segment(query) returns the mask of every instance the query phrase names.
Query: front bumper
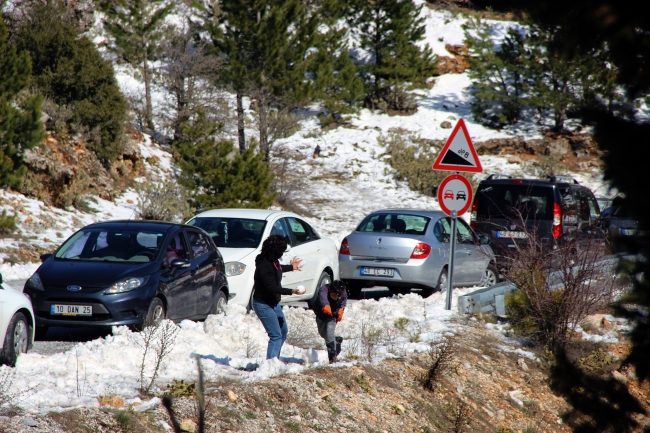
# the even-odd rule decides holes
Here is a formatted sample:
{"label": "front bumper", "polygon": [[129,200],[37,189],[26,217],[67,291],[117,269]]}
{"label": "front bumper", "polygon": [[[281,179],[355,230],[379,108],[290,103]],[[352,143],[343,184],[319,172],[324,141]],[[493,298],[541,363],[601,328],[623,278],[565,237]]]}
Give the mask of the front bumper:
{"label": "front bumper", "polygon": [[[36,326],[99,327],[108,327],[126,325],[141,325],[147,313],[151,300],[155,294],[155,290],[149,283],[142,287],[129,292],[106,295],[102,294],[105,289],[99,289],[95,291],[90,290],[86,293],[63,292],[57,288],[51,288],[46,286],[45,291],[30,289],[26,291],[31,299],[36,319]],[[52,304],[93,306],[92,316],[67,316],[50,314]]]}

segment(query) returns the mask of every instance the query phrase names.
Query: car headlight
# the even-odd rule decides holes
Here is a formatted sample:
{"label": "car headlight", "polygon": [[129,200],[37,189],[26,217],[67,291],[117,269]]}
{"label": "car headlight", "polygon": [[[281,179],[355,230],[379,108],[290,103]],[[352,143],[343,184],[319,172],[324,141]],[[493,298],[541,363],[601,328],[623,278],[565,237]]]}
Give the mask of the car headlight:
{"label": "car headlight", "polygon": [[43,291],[44,291],[44,287],[42,282],[38,273],[34,273],[29,279],[27,282],[28,287],[36,290]]}
{"label": "car headlight", "polygon": [[134,277],[123,280],[118,282],[114,284],[108,289],[103,294],[112,294],[121,293],[133,290],[138,288],[145,284],[148,280],[148,276],[144,277]]}
{"label": "car headlight", "polygon": [[238,262],[229,262],[225,264],[225,271],[227,276],[235,276],[240,275],[245,271],[246,267],[246,265],[242,263]]}

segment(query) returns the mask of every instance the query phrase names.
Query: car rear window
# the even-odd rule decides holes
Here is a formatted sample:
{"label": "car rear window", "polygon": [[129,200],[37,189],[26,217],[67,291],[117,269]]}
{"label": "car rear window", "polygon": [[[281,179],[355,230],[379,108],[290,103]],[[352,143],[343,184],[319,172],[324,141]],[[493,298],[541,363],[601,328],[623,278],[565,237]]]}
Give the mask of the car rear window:
{"label": "car rear window", "polygon": [[195,217],[186,224],[201,228],[210,234],[217,247],[234,248],[255,248],[260,244],[266,223],[264,220],[218,217]]}
{"label": "car rear window", "polygon": [[424,216],[399,213],[380,213],[368,215],[355,230],[361,232],[370,232],[399,233],[421,235],[425,234],[430,218]]}
{"label": "car rear window", "polygon": [[89,229],[82,229],[67,240],[55,253],[55,259],[87,260],[111,262],[131,262],[136,263],[156,261],[165,232],[161,232],[131,229],[114,229],[97,227]]}
{"label": "car rear window", "polygon": [[520,185],[512,184],[504,184],[502,185],[486,185],[479,188],[477,195],[477,217],[484,218],[501,218],[506,217],[513,218],[534,219],[541,220],[552,219],[553,213],[553,190],[551,187]]}

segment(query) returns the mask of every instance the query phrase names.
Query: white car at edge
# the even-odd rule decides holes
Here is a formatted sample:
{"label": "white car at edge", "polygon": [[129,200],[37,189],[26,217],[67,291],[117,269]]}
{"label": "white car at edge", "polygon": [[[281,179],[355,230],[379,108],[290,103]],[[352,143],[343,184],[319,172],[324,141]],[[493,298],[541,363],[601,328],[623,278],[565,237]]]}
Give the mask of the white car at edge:
{"label": "white car at edge", "polygon": [[14,289],[2,281],[2,276],[0,273],[0,364],[15,365],[17,358],[21,353],[25,353],[31,346],[34,340],[34,317],[31,302],[27,296],[21,292]]}
{"label": "white car at edge", "polygon": [[282,296],[282,303],[301,301],[308,301],[315,297],[320,287],[331,282],[339,274],[338,251],[336,244],[332,239],[324,238],[298,215],[289,212],[270,210],[248,209],[219,209],[202,212],[191,219],[186,224],[200,227],[209,233],[223,256],[227,278],[229,283],[229,302],[249,307],[253,288],[256,256],[260,253],[263,241],[270,235],[277,234],[287,237],[288,249],[280,260],[281,264],[288,264],[292,257],[298,257],[305,262],[300,271],[287,272],[283,274],[282,287],[294,288],[302,284],[306,289],[306,293],[302,295]]}

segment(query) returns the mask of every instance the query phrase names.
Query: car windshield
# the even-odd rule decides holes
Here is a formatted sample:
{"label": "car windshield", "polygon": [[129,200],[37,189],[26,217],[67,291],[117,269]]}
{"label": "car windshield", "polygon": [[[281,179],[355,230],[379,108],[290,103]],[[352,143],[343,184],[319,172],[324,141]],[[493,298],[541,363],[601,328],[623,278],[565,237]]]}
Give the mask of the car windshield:
{"label": "car windshield", "polygon": [[430,218],[425,216],[397,213],[379,213],[377,214],[372,214],[366,217],[357,228],[356,231],[363,232],[370,232],[399,233],[421,235],[425,234]]}
{"label": "car windshield", "polygon": [[264,220],[235,218],[217,217],[195,217],[186,224],[199,227],[208,232],[218,247],[227,248],[256,248],[260,243],[266,223]]}
{"label": "car windshield", "polygon": [[67,240],[56,252],[54,257],[58,259],[142,263],[156,261],[165,232],[142,230],[130,228],[126,229],[122,227],[116,228],[95,227],[80,230]]}
{"label": "car windshield", "polygon": [[553,211],[553,192],[552,188],[511,184],[507,185],[500,184],[498,185],[490,185],[482,187],[478,192],[478,216],[486,218],[497,217],[513,217],[517,218],[543,220],[552,219]]}

